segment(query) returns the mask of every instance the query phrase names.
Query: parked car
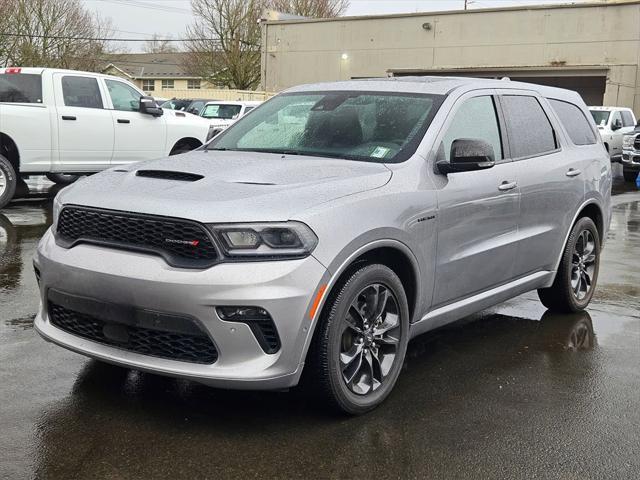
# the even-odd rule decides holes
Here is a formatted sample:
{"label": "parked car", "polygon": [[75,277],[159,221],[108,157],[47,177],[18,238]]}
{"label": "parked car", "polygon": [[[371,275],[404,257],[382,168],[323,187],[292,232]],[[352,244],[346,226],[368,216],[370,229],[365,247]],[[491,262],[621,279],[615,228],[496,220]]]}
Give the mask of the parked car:
{"label": "parked car", "polygon": [[134,85],[121,78],[92,73],[64,70],[36,68],[0,68],[0,209],[13,198],[19,175],[45,175],[55,183],[68,183],[75,180],[77,175],[97,172],[113,166],[186,152],[200,146],[207,141],[210,133],[209,122],[181,112],[165,112],[157,106],[152,97],[148,97]]}
{"label": "parked car", "polygon": [[604,144],[611,157],[612,161],[620,161],[622,154],[622,142],[623,136],[633,131],[636,124],[636,119],[632,110],[628,108],[618,107],[604,107],[592,106],[588,108],[597,126]]}
{"label": "parked car", "polygon": [[161,108],[166,109],[172,110],[183,111],[194,115],[199,116],[202,110],[207,103],[216,100],[210,99],[178,99],[174,98],[165,102],[161,104]]}
{"label": "parked car", "polygon": [[640,125],[638,125],[632,133],[628,134],[623,137],[623,152],[621,160],[623,171],[624,180],[628,182],[635,182],[640,172]]}
{"label": "parked car", "polygon": [[216,101],[212,102],[208,102],[202,110],[200,115],[208,120],[212,120],[212,127],[216,129],[216,134],[218,134],[262,103],[261,101]]}
{"label": "parked car", "polygon": [[[606,239],[610,218],[611,165],[589,112],[577,92],[494,79],[406,78],[340,82],[292,88],[265,103],[197,151],[172,159],[162,159],[97,174],[65,189],[55,199],[53,225],[40,242],[34,259],[42,301],[34,326],[45,339],[88,356],[130,368],[190,379],[214,386],[244,389],[281,389],[295,386],[304,374],[328,404],[355,415],[376,407],[389,395],[399,375],[410,338],[536,288],[543,304],[554,311],[573,312],[586,308],[596,288],[602,243]],[[280,128],[301,123],[305,119],[302,130]]]}

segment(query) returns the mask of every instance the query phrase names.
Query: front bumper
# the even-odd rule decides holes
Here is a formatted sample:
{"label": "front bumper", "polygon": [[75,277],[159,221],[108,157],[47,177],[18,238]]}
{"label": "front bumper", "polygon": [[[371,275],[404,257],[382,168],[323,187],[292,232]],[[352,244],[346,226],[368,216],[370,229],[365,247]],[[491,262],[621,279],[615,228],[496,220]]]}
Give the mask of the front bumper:
{"label": "front bumper", "polygon": [[[34,261],[40,276],[41,305],[35,320],[36,330],[46,339],[63,347],[94,358],[144,371],[190,379],[212,386],[243,389],[278,389],[290,387],[298,383],[312,329],[310,314],[314,296],[322,283],[327,281],[328,271],[312,256],[298,260],[245,263],[222,263],[206,270],[188,270],[171,267],[160,257],[90,245],[81,244],[67,250],[55,244],[52,232],[48,231],[40,242]],[[218,352],[217,360],[211,364],[201,364],[151,356],[100,343],[68,333],[50,322],[47,301],[50,289],[70,295],[134,308],[171,313],[195,319],[212,340]],[[243,323],[223,321],[217,316],[215,306],[260,306],[269,312],[277,328],[281,343],[280,349],[272,354],[265,353],[249,326]]]}
{"label": "front bumper", "polygon": [[640,171],[640,151],[632,150],[624,150],[621,158],[621,162],[625,170]]}

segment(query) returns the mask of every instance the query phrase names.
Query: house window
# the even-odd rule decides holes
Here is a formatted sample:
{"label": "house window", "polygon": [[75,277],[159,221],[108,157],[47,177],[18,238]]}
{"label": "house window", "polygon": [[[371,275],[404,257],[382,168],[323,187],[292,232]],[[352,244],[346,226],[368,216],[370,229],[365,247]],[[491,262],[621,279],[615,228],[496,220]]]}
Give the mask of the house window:
{"label": "house window", "polygon": [[142,89],[146,92],[150,92],[155,90],[155,81],[153,80],[143,80],[142,83]]}
{"label": "house window", "polygon": [[174,89],[174,80],[162,80],[162,89]]}
{"label": "house window", "polygon": [[187,83],[187,88],[190,89],[200,89],[201,87],[201,82],[198,78],[198,80],[188,80]]}

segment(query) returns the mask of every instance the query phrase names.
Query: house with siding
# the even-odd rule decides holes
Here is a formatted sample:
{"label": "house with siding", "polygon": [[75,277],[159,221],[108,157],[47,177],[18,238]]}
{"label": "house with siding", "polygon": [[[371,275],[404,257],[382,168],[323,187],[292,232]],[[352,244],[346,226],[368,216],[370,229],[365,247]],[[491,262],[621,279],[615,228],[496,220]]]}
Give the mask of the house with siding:
{"label": "house with siding", "polygon": [[192,75],[186,72],[183,66],[186,59],[183,51],[174,53],[150,53],[116,54],[112,55],[108,62],[101,71],[101,73],[122,77],[135,84],[149,95],[161,97],[170,97],[173,90],[182,92],[187,91],[192,91],[194,97],[198,97],[199,90],[212,87],[200,77]]}

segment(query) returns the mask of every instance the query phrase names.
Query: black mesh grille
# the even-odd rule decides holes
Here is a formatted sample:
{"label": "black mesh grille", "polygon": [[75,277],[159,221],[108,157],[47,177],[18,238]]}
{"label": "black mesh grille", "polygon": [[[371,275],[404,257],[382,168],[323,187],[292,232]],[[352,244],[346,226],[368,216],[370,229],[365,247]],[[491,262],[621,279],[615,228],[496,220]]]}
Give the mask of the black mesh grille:
{"label": "black mesh grille", "polygon": [[253,321],[250,323],[256,325],[252,330],[261,346],[266,353],[276,353],[280,348],[280,341],[278,333],[274,323],[271,319],[266,320]]}
{"label": "black mesh grille", "polygon": [[174,171],[154,170],[138,170],[135,174],[139,177],[146,177],[150,178],[193,182],[205,178],[201,175],[191,173]]}
{"label": "black mesh grille", "polygon": [[[94,341],[137,353],[174,360],[205,364],[212,364],[218,359],[218,353],[210,338],[203,331],[199,334],[191,334],[146,328],[105,321],[89,315],[73,311],[49,301],[48,303],[49,317],[52,324],[68,333]],[[185,317],[184,322],[193,322]]]}
{"label": "black mesh grille", "polygon": [[56,236],[62,246],[69,247],[76,243],[85,242],[111,245],[123,248],[153,252],[162,256],[173,266],[189,268],[205,268],[214,264],[218,258],[216,250],[204,226],[191,221],[156,216],[140,215],[131,213],[91,209],[80,207],[65,207],[59,217]]}
{"label": "black mesh grille", "polygon": [[640,150],[640,136],[637,136],[634,142],[634,149],[636,150]]}

